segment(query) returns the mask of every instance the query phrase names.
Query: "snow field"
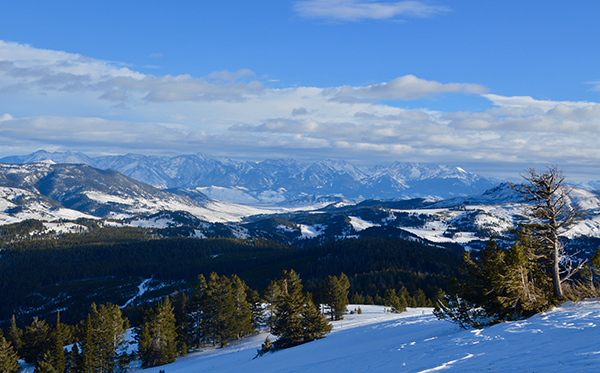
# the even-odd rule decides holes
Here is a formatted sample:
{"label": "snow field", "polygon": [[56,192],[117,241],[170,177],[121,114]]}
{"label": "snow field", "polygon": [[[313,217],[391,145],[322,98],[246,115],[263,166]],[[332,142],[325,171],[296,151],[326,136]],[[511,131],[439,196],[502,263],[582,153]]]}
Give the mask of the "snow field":
{"label": "snow field", "polygon": [[[268,334],[263,333],[235,342],[223,349],[208,349],[190,354],[169,365],[144,370],[151,373],[163,370],[171,373],[222,372],[240,371],[247,373],[258,372],[439,372],[600,372],[600,337],[597,326],[600,321],[600,303],[597,299],[575,303],[568,303],[527,320],[499,324],[489,328],[474,330],[462,330],[456,325],[435,319],[431,308],[410,309],[402,314],[384,313],[384,306],[360,306],[362,314],[346,315],[343,321],[334,322],[334,330],[326,338],[254,359],[256,352]],[[349,305],[348,310],[358,309],[359,305]]]}

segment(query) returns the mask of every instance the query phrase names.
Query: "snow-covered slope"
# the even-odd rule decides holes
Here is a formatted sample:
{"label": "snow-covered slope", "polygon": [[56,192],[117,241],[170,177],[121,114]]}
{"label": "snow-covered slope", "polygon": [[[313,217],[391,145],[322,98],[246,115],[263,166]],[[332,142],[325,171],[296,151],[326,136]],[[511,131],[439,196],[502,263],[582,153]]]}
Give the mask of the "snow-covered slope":
{"label": "snow-covered slope", "polygon": [[[143,370],[150,373],[162,370],[173,373],[218,372],[238,371],[247,373],[288,372],[402,372],[594,372],[600,371],[600,350],[598,329],[600,321],[600,302],[595,299],[574,304],[570,302],[544,313],[522,321],[505,323],[484,329],[472,330],[462,330],[453,324],[438,320],[431,313],[431,309],[411,309],[401,314],[385,313],[382,306],[361,306],[362,314],[346,315],[343,321],[335,322],[333,332],[323,339],[254,359],[257,350],[267,335],[263,333],[237,342],[223,349],[209,349],[180,358],[173,364]],[[347,309],[352,310],[360,306],[350,305]]]}

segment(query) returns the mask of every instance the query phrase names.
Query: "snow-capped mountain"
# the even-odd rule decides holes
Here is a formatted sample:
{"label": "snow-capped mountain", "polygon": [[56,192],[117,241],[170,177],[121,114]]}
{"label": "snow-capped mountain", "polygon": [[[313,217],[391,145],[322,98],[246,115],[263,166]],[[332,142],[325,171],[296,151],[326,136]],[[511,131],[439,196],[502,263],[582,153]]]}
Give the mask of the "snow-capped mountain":
{"label": "snow-capped mountain", "polygon": [[168,192],[132,179],[114,170],[101,170],[86,165],[58,164],[49,161],[29,164],[0,164],[0,205],[3,209],[2,219],[4,223],[14,222],[31,218],[48,221],[61,218],[95,217],[100,218],[124,218],[136,215],[147,215],[165,211],[183,211],[205,221],[239,221],[242,216],[270,212],[250,207],[234,205],[213,200],[196,191],[192,196]]}
{"label": "snow-capped mountain", "polygon": [[49,160],[59,163],[79,163],[102,169],[114,169],[136,180],[161,188],[197,188],[208,196],[225,201],[257,204],[280,203],[309,195],[320,196],[341,196],[352,199],[404,199],[425,197],[439,199],[470,195],[480,193],[498,184],[498,182],[468,172],[460,168],[447,166],[397,162],[389,166],[377,166],[371,167],[357,166],[345,161],[331,160],[309,163],[288,159],[269,159],[259,162],[219,159],[201,154],[161,157],[132,154],[91,158],[81,153],[39,151],[26,156],[13,156],[0,159],[3,163],[27,163]]}

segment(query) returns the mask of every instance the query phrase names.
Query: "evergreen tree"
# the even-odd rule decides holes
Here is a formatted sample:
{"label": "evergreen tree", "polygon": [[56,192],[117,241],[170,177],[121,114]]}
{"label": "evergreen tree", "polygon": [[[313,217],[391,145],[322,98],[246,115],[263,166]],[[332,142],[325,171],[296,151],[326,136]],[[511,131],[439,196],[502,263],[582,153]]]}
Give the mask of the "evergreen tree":
{"label": "evergreen tree", "polygon": [[355,304],[366,304],[365,301],[366,303],[365,297],[357,292],[356,292],[351,296],[350,303]]}
{"label": "evergreen tree", "polygon": [[150,326],[148,322],[144,322],[140,327],[136,329],[136,339],[138,346],[138,356],[142,362],[143,366],[152,364],[152,362],[158,360],[158,356],[156,356],[156,350],[152,350],[152,339],[150,331]]}
{"label": "evergreen tree", "polygon": [[184,291],[175,298],[176,300],[173,305],[176,322],[177,344],[177,352],[178,356],[185,356],[188,352],[189,348],[189,344],[188,319],[187,312],[188,304],[186,294]]}
{"label": "evergreen tree", "polygon": [[272,334],[279,337],[274,343],[274,349],[287,348],[319,338],[321,338],[331,330],[324,316],[320,314],[312,302],[312,299],[302,292],[302,286],[301,281],[295,271],[291,270],[282,272],[279,282],[279,286],[282,290],[282,294],[276,299],[278,304],[274,318]]}
{"label": "evergreen tree", "polygon": [[387,289],[384,295],[384,305],[390,307],[392,312],[396,313],[400,313],[406,311],[406,303],[401,300],[403,299],[399,297],[393,289]]}
{"label": "evergreen tree", "polygon": [[238,338],[253,334],[255,331],[253,327],[251,307],[246,298],[246,290],[247,286],[237,275],[233,275],[231,279],[231,289],[233,297],[235,309],[234,311],[235,329]]}
{"label": "evergreen tree", "polygon": [[22,355],[26,363],[37,365],[43,355],[51,348],[50,328],[44,320],[41,320],[36,317],[30,326],[26,326],[23,336]]}
{"label": "evergreen tree", "polygon": [[529,239],[530,235],[520,232],[517,241],[507,250],[500,248],[493,239],[473,258],[470,253],[465,253],[465,269],[466,279],[462,282],[456,283],[450,294],[446,296],[445,302],[439,302],[434,312],[439,318],[452,320],[464,327],[495,323],[504,320],[511,320],[529,316],[546,309],[552,305],[552,288],[548,277],[539,267],[537,260],[535,245]]}
{"label": "evergreen tree", "polygon": [[285,348],[297,345],[302,343],[304,335],[302,317],[300,313],[303,308],[304,299],[304,295],[294,296],[289,294],[281,295],[280,303],[276,311],[273,324],[272,334],[279,337],[274,344],[277,349]]}
{"label": "evergreen tree", "polygon": [[258,292],[246,286],[246,298],[250,307],[251,318],[252,328],[255,330],[264,325],[265,321],[265,309],[263,306],[263,301],[260,297]]}
{"label": "evergreen tree", "polygon": [[15,373],[20,371],[21,367],[18,361],[19,359],[17,354],[10,342],[6,340],[0,330],[0,373]]}
{"label": "evergreen tree", "polygon": [[302,323],[304,331],[303,339],[303,343],[312,341],[316,339],[321,339],[327,334],[331,332],[333,326],[328,323],[324,315],[319,312],[317,307],[313,303],[309,296],[303,306],[303,310],[301,314],[302,318]]}
{"label": "evergreen tree", "polygon": [[267,303],[266,309],[267,311],[267,318],[266,322],[270,330],[272,331],[275,314],[277,307],[277,302],[282,293],[282,290],[280,286],[278,281],[272,280],[268,285],[264,293],[264,298]]}
{"label": "evergreen tree", "polygon": [[22,341],[23,331],[19,328],[18,327],[17,328],[15,315],[13,314],[11,318],[11,320],[7,335],[7,340],[11,343],[13,347],[16,351],[20,351],[22,345]]}
{"label": "evergreen tree", "polygon": [[204,316],[204,322],[206,326],[206,338],[212,341],[213,345],[220,344],[222,348],[227,345],[229,341],[237,337],[237,330],[235,317],[236,309],[231,281],[225,276],[220,277],[215,273],[211,273],[206,293],[206,299],[203,310]]}
{"label": "evergreen tree", "polygon": [[51,352],[50,351],[46,351],[39,362],[38,363],[36,368],[34,372],[37,373],[61,373],[65,370],[61,371],[57,370],[54,365],[54,358]]}
{"label": "evergreen tree", "polygon": [[328,306],[330,316],[332,321],[342,319],[348,304],[348,291],[350,284],[346,275],[342,273],[339,279],[335,276],[328,276],[321,289],[322,291],[323,302]]}
{"label": "evergreen tree", "polygon": [[74,345],[73,360],[73,368],[75,372],[80,373],[96,372],[97,360],[97,347],[94,342],[93,333],[93,328],[91,314],[88,314],[81,330],[82,335],[79,344],[80,348]]}
{"label": "evergreen tree", "polygon": [[71,361],[72,369],[76,372],[111,372],[122,371],[128,363],[126,349],[127,343],[125,339],[125,334],[129,324],[127,319],[123,317],[119,307],[108,303],[98,307],[93,303],[87,316],[81,327],[81,333],[79,347],[80,353],[72,353]]}
{"label": "evergreen tree", "polygon": [[553,295],[556,299],[561,299],[564,295],[562,284],[569,279],[583,267],[585,261],[580,261],[566,254],[562,240],[560,236],[569,229],[579,215],[579,210],[571,204],[569,196],[571,188],[564,185],[565,176],[555,167],[548,167],[548,172],[538,173],[533,169],[529,169],[523,177],[525,182],[519,185],[513,185],[514,189],[522,195],[527,201],[532,202],[528,215],[529,222],[525,226],[529,228],[530,239],[538,244],[543,250],[543,257],[548,263],[548,272],[552,279]]}
{"label": "evergreen tree", "polygon": [[188,324],[189,338],[191,347],[196,348],[203,346],[207,343],[205,336],[207,334],[204,320],[205,318],[204,311],[207,295],[207,289],[208,285],[204,276],[201,273],[198,278],[188,306]]}
{"label": "evergreen tree", "polygon": [[597,273],[600,272],[600,249],[598,249],[589,261],[586,269],[585,276],[587,279],[587,286],[590,291],[592,296],[597,296],[600,289],[596,289],[596,283],[599,279]]}
{"label": "evergreen tree", "polygon": [[123,360],[127,344],[125,337],[126,331],[129,327],[129,323],[127,319],[123,317],[119,306],[108,303],[97,308],[93,303],[90,311],[92,326],[93,343],[95,346],[95,362],[94,367],[97,371],[106,372],[113,372],[122,368],[126,361]]}
{"label": "evergreen tree", "polygon": [[417,306],[416,300],[409,293],[407,288],[403,286],[400,290],[398,295],[400,299],[401,304],[405,304],[406,306],[404,307],[416,308]]}
{"label": "evergreen tree", "polygon": [[60,318],[60,311],[57,314],[57,319],[55,327],[52,333],[52,348],[51,346],[52,364],[54,370],[61,373],[65,371],[66,361],[64,349],[65,339],[65,325],[61,323]]}
{"label": "evergreen tree", "polygon": [[503,319],[527,317],[544,310],[552,306],[552,286],[550,278],[538,263],[540,248],[534,242],[530,241],[530,235],[520,230],[517,239],[503,255],[503,261],[497,270],[496,275],[491,279],[493,295],[497,297],[500,315]]}
{"label": "evergreen tree", "polygon": [[140,332],[138,332],[139,337],[138,342],[139,353],[141,357],[143,367],[149,367],[167,364],[174,361],[177,351],[177,343],[176,322],[171,303],[168,297],[165,297],[163,301],[159,302],[154,311],[149,315]]}

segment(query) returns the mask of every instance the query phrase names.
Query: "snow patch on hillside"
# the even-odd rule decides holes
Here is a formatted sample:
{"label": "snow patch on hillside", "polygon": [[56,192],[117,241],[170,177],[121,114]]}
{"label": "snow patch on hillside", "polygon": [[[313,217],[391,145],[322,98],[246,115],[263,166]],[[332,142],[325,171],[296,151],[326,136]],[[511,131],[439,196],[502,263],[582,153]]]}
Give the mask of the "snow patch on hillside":
{"label": "snow patch on hillside", "polygon": [[300,224],[301,235],[301,239],[313,238],[323,234],[322,227],[323,226],[319,224],[311,226],[302,224]]}
{"label": "snow patch on hillside", "polygon": [[44,222],[43,224],[45,228],[49,231],[53,231],[58,234],[73,233],[82,233],[88,231],[88,227],[78,224],[70,222]]}
{"label": "snow patch on hillside", "polygon": [[172,219],[162,218],[157,218],[155,219],[138,219],[130,221],[127,225],[132,227],[147,228],[155,228],[162,229],[181,225],[181,223],[175,223]]}
{"label": "snow patch on hillside", "polygon": [[377,224],[367,221],[355,216],[349,216],[351,226],[353,227],[356,232],[361,231],[368,228],[376,226],[377,227],[381,225]]}

